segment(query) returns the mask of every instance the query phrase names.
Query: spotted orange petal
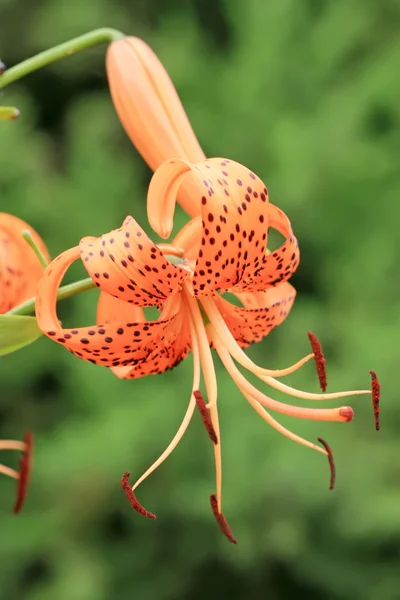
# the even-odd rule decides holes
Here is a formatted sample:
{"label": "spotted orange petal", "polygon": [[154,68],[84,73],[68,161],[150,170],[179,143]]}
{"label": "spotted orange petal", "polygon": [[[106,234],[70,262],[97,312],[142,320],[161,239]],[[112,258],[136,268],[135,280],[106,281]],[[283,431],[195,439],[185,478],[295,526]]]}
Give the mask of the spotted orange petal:
{"label": "spotted orange petal", "polygon": [[201,206],[202,230],[193,282],[193,286],[195,297],[217,289],[224,290],[233,288],[241,282],[251,280],[254,274],[261,266],[264,258],[268,231],[268,192],[263,182],[244,166],[232,161],[214,158],[195,165],[184,161],[174,159],[163,164],[154,175],[149,187],[148,200],[149,214],[155,215],[151,226],[163,236],[169,234],[172,228],[176,195],[182,181],[190,170],[196,175],[198,200]]}
{"label": "spotted orange petal", "polygon": [[182,282],[188,275],[187,271],[168,261],[163,254],[132,217],[127,217],[121,228],[101,236],[100,238],[86,237],[82,239],[79,245],[82,261],[89,275],[101,290],[128,303],[140,306],[151,306],[163,304],[167,298],[180,290]]}
{"label": "spotted orange petal", "polygon": [[[110,44],[107,53],[106,67],[111,95],[119,118],[126,132],[137,149],[152,170],[156,170],[164,161],[173,157],[177,157],[195,162],[204,160],[205,156],[196,138],[174,86],[166,70],[149,46],[136,37],[126,37]],[[199,213],[199,207],[194,200],[192,193],[192,183],[189,177],[182,187],[179,201],[186,212],[193,216]]]}
{"label": "spotted orange petal", "polygon": [[255,291],[262,290],[288,280],[296,270],[299,264],[300,256],[298,242],[293,232],[290,221],[283,211],[270,203],[268,207],[268,219],[269,227],[278,231],[286,238],[285,242],[276,250],[271,253],[265,252],[261,263],[255,270],[250,277],[246,276],[230,291]]}
{"label": "spotted orange petal", "polygon": [[[122,366],[110,367],[114,374],[121,379],[132,379],[151,374],[159,374],[175,367],[186,357],[190,350],[190,330],[186,310],[181,310],[175,319],[173,319],[154,349],[145,359],[134,366]],[[144,328],[149,322],[145,316],[142,308],[127,303],[101,292],[97,312],[97,322],[102,323],[106,326],[115,322],[125,321],[129,322],[134,321],[142,323]],[[174,299],[175,306],[180,307],[180,300]]]}
{"label": "spotted orange petal", "polygon": [[12,215],[0,212],[0,315],[35,295],[37,284],[43,272],[43,269],[38,258],[32,249],[22,236],[23,231],[29,230],[35,242],[45,257],[49,260],[49,255],[42,239],[27,223]]}
{"label": "spotted orange petal", "polygon": [[283,282],[263,292],[243,292],[234,294],[242,303],[242,307],[234,305],[222,297],[215,296],[214,301],[232,334],[241,347],[247,347],[253,343],[261,341],[273,328],[280,325],[285,319],[293,305],[296,294],[295,288],[287,282]]}
{"label": "spotted orange petal", "polygon": [[63,345],[71,352],[80,358],[96,364],[111,367],[136,365],[145,361],[157,347],[170,346],[174,338],[176,330],[180,330],[182,315],[180,308],[182,300],[180,294],[176,294],[166,302],[163,312],[158,320],[149,322],[144,322],[140,320],[128,322],[121,320],[107,324],[101,323],[88,327],[71,329],[61,327],[56,313],[56,304],[57,292],[64,275],[68,268],[80,255],[79,247],[75,247],[58,256],[48,267],[39,283],[36,300],[36,313],[38,324],[43,333],[55,341]]}

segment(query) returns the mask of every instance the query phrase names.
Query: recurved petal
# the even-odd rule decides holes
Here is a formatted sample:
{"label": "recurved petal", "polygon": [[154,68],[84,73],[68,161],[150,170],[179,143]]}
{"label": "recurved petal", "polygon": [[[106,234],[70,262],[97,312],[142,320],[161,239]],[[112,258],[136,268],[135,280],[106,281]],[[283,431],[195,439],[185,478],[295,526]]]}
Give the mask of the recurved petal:
{"label": "recurved petal", "polygon": [[226,159],[214,158],[195,165],[176,159],[164,163],[154,175],[149,187],[148,202],[152,214],[156,215],[151,225],[161,235],[168,237],[172,228],[176,194],[188,172],[192,172],[196,177],[196,195],[201,207],[202,233],[198,243],[197,262],[193,280],[193,286],[195,297],[217,290],[227,290],[252,280],[263,264],[265,255],[269,222],[268,193],[264,184],[256,175],[241,164]]}
{"label": "recurved petal", "polygon": [[49,259],[48,252],[41,238],[27,223],[12,215],[5,213],[0,213],[0,315],[35,295],[37,283],[43,272],[43,269],[38,258],[32,249],[22,236],[23,231],[29,230],[35,242],[45,257]]}
{"label": "recurved petal", "polygon": [[276,230],[286,238],[285,242],[276,250],[270,253],[266,252],[250,277],[245,277],[230,291],[255,291],[262,290],[288,280],[296,270],[299,264],[300,256],[298,242],[293,232],[290,221],[284,212],[270,203],[268,209],[268,222],[270,227]]}
{"label": "recurved petal", "polygon": [[[156,346],[148,355],[145,360],[133,366],[122,366],[110,367],[114,374],[121,379],[129,379],[138,378],[146,375],[162,373],[178,365],[188,354],[191,346],[189,325],[186,311],[181,304],[180,299],[172,299],[167,302],[171,304],[171,308],[165,307],[168,311],[175,310],[179,307],[180,312],[170,323],[163,333],[163,337]],[[97,313],[97,321],[107,325],[122,319],[128,322],[133,320],[143,323],[144,328],[151,322],[146,319],[143,309],[124,302],[101,292]],[[168,316],[164,310],[164,317]]]}
{"label": "recurved petal", "polygon": [[121,313],[123,318],[107,323],[98,323],[90,327],[72,328],[61,328],[56,312],[56,299],[58,288],[67,269],[79,256],[79,248],[75,247],[63,253],[50,264],[39,283],[36,302],[36,315],[40,329],[50,338],[66,347],[69,351],[80,358],[96,364],[110,367],[125,366],[133,366],[145,362],[152,354],[156,348],[161,349],[169,347],[180,333],[185,316],[181,308],[181,294],[170,298],[158,320],[149,322],[143,321],[140,314],[131,315],[140,319],[126,322],[128,308]]}
{"label": "recurved petal", "polygon": [[241,347],[247,347],[253,343],[258,342],[274,328],[283,322],[291,309],[297,292],[292,285],[287,282],[283,282],[262,292],[250,292],[234,293],[241,302],[243,307],[236,306],[219,296],[214,297],[214,301],[232,334]]}
{"label": "recurved petal", "polygon": [[[167,72],[153,51],[140,39],[133,37],[127,37],[111,43],[108,49],[106,65],[111,95],[119,118],[126,132],[137,149],[152,170],[156,170],[165,160],[177,157],[195,162],[204,160],[205,156],[198,142],[173,84]],[[192,199],[190,177],[181,191],[179,201],[185,211],[193,216],[199,212],[199,208]]]}
{"label": "recurved petal", "polygon": [[101,290],[128,303],[140,306],[158,306],[164,303],[167,298],[180,290],[182,282],[188,275],[187,271],[168,261],[163,254],[132,217],[127,217],[120,228],[104,235],[99,238],[87,237],[82,239],[79,245],[81,258],[89,275]]}

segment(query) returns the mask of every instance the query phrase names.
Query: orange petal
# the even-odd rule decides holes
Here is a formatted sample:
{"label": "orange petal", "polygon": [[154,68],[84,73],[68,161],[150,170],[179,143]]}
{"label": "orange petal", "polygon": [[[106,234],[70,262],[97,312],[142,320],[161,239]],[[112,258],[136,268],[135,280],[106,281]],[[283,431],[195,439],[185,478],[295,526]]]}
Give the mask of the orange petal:
{"label": "orange petal", "polygon": [[239,290],[254,291],[262,290],[287,280],[293,275],[299,264],[300,256],[298,244],[297,240],[293,233],[290,222],[285,213],[275,206],[269,203],[268,212],[268,217],[269,227],[278,231],[286,238],[286,241],[276,250],[271,253],[265,253],[262,261],[249,280],[245,278],[231,291],[241,291]]}
{"label": "orange petal", "polygon": [[241,289],[246,287],[262,268],[265,259],[268,227],[269,208],[267,191],[262,181],[244,166],[229,160],[216,158],[194,165],[188,162],[176,159],[164,163],[154,175],[149,186],[148,205],[152,215],[157,216],[150,225],[163,237],[167,237],[172,229],[176,195],[179,187],[189,171],[196,175],[197,197],[201,205],[202,229],[193,281],[193,289],[196,297],[216,290]]}
{"label": "orange petal", "polygon": [[[163,335],[163,343],[160,341],[152,352],[147,356],[145,361],[133,366],[122,366],[110,367],[114,374],[121,379],[132,379],[151,374],[159,374],[175,367],[186,357],[190,350],[190,333],[186,313],[183,309],[177,318],[173,320]],[[134,320],[143,323],[143,328],[150,323],[145,317],[142,308],[129,304],[101,292],[97,312],[97,322],[107,324],[124,321],[129,322]]]}
{"label": "orange petal", "polygon": [[138,224],[132,217],[126,217],[122,227],[98,238],[87,237],[82,239],[79,245],[81,258],[89,275],[101,290],[126,302],[140,306],[148,306],[161,305],[170,296],[180,290],[183,281],[188,275],[187,271],[174,264],[170,263]]}
{"label": "orange petal", "polygon": [[121,320],[107,324],[102,323],[86,328],[61,328],[56,312],[56,302],[57,292],[64,275],[69,266],[80,256],[79,248],[75,247],[58,256],[48,267],[39,283],[36,302],[36,313],[38,324],[43,333],[55,341],[63,345],[71,352],[77,356],[92,363],[110,367],[125,366],[131,366],[144,363],[151,354],[157,349],[162,354],[167,352],[174,340],[181,332],[185,312],[180,310],[182,301],[180,294],[171,297],[159,319],[151,322]]}
{"label": "orange petal", "polygon": [[32,249],[22,236],[23,231],[29,230],[35,242],[47,259],[50,259],[47,250],[40,236],[25,222],[15,216],[0,212],[0,315],[35,295],[37,284],[43,272],[43,269],[38,258]]}
{"label": "orange petal", "polygon": [[[205,158],[168,73],[152,50],[140,39],[133,37],[127,37],[112,43],[108,48],[106,64],[111,95],[119,118],[126,132],[141,155],[154,172],[165,160],[176,157],[196,162]],[[187,180],[179,200],[183,208],[191,215],[199,214],[199,207],[191,196],[191,180]]]}
{"label": "orange petal", "polygon": [[283,322],[291,309],[297,292],[289,282],[284,282],[263,292],[243,293],[235,293],[236,297],[241,301],[243,307],[235,306],[222,297],[215,296],[214,301],[232,334],[237,342],[241,347],[247,347],[253,343],[258,342],[274,328]]}

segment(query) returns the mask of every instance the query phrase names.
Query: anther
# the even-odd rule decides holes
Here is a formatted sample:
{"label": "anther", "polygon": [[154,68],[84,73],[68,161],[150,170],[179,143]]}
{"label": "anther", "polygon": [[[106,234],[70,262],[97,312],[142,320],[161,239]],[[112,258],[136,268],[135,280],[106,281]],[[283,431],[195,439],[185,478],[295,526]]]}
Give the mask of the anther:
{"label": "anther", "polygon": [[327,442],[323,439],[319,437],[318,436],[318,441],[322,444],[327,452],[327,456],[328,458],[331,476],[330,477],[330,485],[329,489],[332,490],[334,489],[336,478],[336,470],[334,460],[333,453],[330,447]]}
{"label": "anther", "polygon": [[133,509],[143,516],[152,519],[156,519],[156,515],[146,510],[140,503],[137,499],[129,483],[130,472],[125,472],[121,480],[121,486]]}
{"label": "anther", "polygon": [[215,518],[218,524],[221,531],[227,538],[232,544],[237,544],[237,540],[233,536],[232,532],[223,513],[220,513],[218,509],[218,503],[216,495],[212,494],[210,498],[211,507]]}
{"label": "anther", "polygon": [[26,432],[24,437],[25,449],[21,455],[19,469],[19,477],[17,491],[17,496],[13,511],[15,515],[20,512],[27,494],[27,488],[28,488],[31,465],[31,461],[33,446],[33,435],[30,431]]}
{"label": "anther", "polygon": [[378,378],[376,374],[373,370],[370,370],[371,379],[373,411],[374,413],[375,427],[377,431],[380,429],[380,383]]}
{"label": "anther", "polygon": [[311,332],[308,332],[308,336],[314,356],[315,363],[318,377],[320,385],[322,392],[325,392],[327,387],[326,361],[322,349],[322,347],[316,335]]}
{"label": "anther", "polygon": [[214,428],[212,423],[211,418],[204,399],[200,391],[197,390],[193,392],[196,402],[198,408],[205,427],[210,438],[215,445],[219,444],[218,443],[218,439]]}

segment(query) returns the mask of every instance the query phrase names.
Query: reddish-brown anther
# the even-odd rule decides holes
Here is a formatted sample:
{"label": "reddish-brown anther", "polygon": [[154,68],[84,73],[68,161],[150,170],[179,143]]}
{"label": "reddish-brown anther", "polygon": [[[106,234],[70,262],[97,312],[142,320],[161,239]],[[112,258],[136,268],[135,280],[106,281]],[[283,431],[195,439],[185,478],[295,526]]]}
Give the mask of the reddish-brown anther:
{"label": "reddish-brown anther", "polygon": [[27,490],[30,476],[32,452],[33,448],[33,436],[31,432],[27,431],[25,434],[24,441],[26,447],[20,458],[19,476],[17,490],[17,496],[13,511],[15,515],[20,512],[27,494]]}
{"label": "reddish-brown anther", "polygon": [[332,450],[328,443],[322,438],[318,437],[318,441],[323,445],[327,453],[329,464],[331,476],[330,477],[330,485],[329,489],[332,490],[334,489],[336,478],[336,471],[334,459]]}
{"label": "reddish-brown anther", "polygon": [[318,378],[322,392],[326,392],[327,387],[326,360],[323,353],[321,344],[315,334],[308,332],[308,336],[314,356]]}
{"label": "reddish-brown anther", "polygon": [[198,408],[202,419],[208,434],[210,438],[215,445],[218,444],[218,439],[214,428],[212,423],[211,418],[204,399],[200,391],[197,390],[193,392],[196,402]]}
{"label": "reddish-brown anther", "polygon": [[376,374],[373,370],[370,370],[371,379],[372,395],[372,400],[374,415],[375,427],[378,432],[380,428],[380,383],[378,378]]}
{"label": "reddish-brown anther", "polygon": [[223,513],[220,513],[218,509],[218,503],[216,495],[212,494],[210,498],[211,507],[215,518],[218,524],[221,531],[227,538],[232,544],[237,544],[237,540],[233,536],[232,532]]}
{"label": "reddish-brown anther", "polygon": [[152,519],[156,519],[156,515],[146,510],[140,503],[137,499],[129,483],[130,472],[125,472],[121,480],[121,486],[133,509],[143,516]]}

